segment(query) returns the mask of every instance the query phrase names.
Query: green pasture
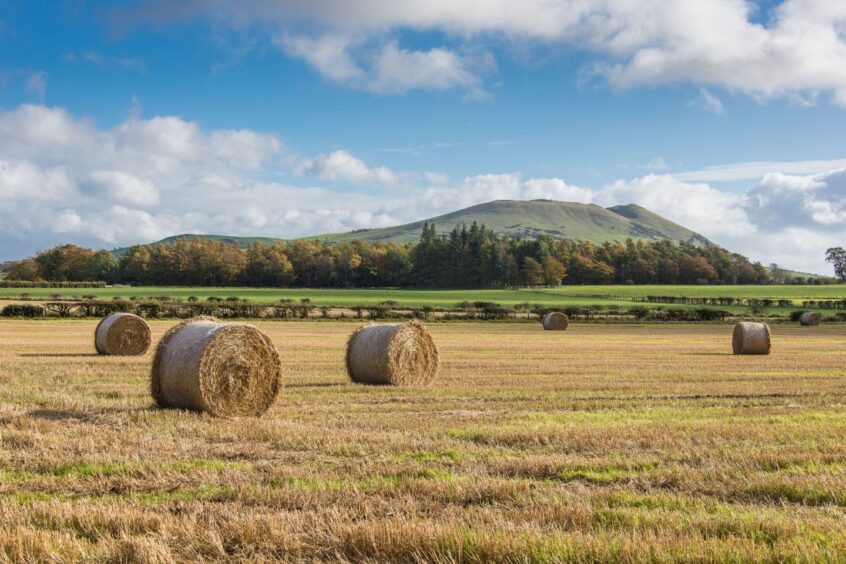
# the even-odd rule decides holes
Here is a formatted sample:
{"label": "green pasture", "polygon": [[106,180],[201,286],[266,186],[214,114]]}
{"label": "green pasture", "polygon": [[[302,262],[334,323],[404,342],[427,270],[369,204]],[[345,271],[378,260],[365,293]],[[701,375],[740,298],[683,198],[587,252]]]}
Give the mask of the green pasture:
{"label": "green pasture", "polygon": [[[458,302],[491,301],[506,307],[527,303],[553,307],[599,305],[626,308],[638,305],[653,307],[661,304],[648,304],[632,301],[636,296],[659,296],[718,297],[788,299],[793,301],[793,307],[801,307],[803,300],[835,300],[846,299],[846,285],[802,286],[567,286],[537,289],[461,290],[371,289],[300,289],[161,287],[113,287],[93,289],[66,288],[0,289],[0,299],[18,300],[27,295],[33,299],[50,299],[57,296],[70,299],[81,299],[85,296],[95,296],[99,299],[168,297],[183,300],[193,297],[203,300],[213,297],[224,299],[231,297],[246,299],[258,304],[273,304],[283,300],[300,301],[308,298],[313,305],[348,307],[372,305],[391,300],[402,306],[446,308],[454,307]],[[736,312],[744,311],[749,308],[736,306],[720,308]],[[672,307],[700,307],[695,305],[672,305]]]}

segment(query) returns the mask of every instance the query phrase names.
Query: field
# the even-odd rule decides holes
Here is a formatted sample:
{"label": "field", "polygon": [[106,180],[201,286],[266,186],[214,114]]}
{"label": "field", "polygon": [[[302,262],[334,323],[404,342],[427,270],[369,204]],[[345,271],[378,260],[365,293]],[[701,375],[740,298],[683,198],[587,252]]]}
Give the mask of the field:
{"label": "field", "polygon": [[[527,561],[666,560],[839,560],[846,551],[846,326],[828,324],[815,329],[776,326],[773,356],[737,357],[730,355],[731,325],[574,325],[565,333],[543,332],[534,324],[433,323],[430,327],[441,350],[441,379],[429,389],[371,388],[348,383],[343,367],[344,341],[356,324],[341,322],[264,322],[257,325],[271,336],[284,358],[286,387],[270,412],[261,419],[221,420],[193,413],[153,408],[146,384],[151,354],[139,359],[94,356],[92,334],[97,320],[0,321],[0,560],[105,560],[128,561],[215,560]],[[173,323],[154,321],[154,340]]]}
{"label": "field", "polygon": [[[569,306],[596,305],[632,307],[632,298],[654,295],[661,296],[763,298],[793,300],[798,308],[807,299],[835,300],[846,299],[846,285],[803,285],[799,286],[567,286],[543,289],[485,290],[417,290],[395,289],[277,289],[169,287],[116,287],[97,289],[60,289],[42,288],[20,289],[0,288],[0,299],[19,299],[22,294],[27,294],[36,299],[47,299],[54,295],[69,297],[94,296],[107,299],[118,298],[167,296],[184,300],[191,296],[201,299],[236,297],[259,303],[271,304],[283,299],[300,300],[307,297],[316,305],[348,307],[370,305],[389,300],[410,307],[453,307],[460,302],[487,301],[510,307],[523,303],[535,303],[547,306]],[[724,309],[746,309],[726,307]]]}

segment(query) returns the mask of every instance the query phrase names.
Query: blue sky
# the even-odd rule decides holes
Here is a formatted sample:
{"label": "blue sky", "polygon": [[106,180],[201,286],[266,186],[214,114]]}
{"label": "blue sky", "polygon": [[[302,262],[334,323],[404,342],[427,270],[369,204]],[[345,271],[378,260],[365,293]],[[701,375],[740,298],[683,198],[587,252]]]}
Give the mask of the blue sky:
{"label": "blue sky", "polygon": [[0,260],[16,258],[64,241],[108,248],[187,231],[286,237],[407,222],[496,198],[546,197],[601,204],[640,203],[754,259],[826,273],[823,251],[846,238],[846,148],[846,5],[819,0],[787,0],[783,2],[617,0],[508,2],[504,0],[315,1],[217,0],[99,2],[0,2],[0,197]]}

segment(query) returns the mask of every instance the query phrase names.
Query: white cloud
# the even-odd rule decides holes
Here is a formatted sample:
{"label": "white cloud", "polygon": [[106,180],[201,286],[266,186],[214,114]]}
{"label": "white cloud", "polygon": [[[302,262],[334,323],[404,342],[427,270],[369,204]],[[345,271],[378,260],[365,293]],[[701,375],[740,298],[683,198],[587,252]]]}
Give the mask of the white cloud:
{"label": "white cloud", "polygon": [[288,54],[305,60],[327,78],[333,81],[358,83],[366,79],[366,74],[351,57],[348,51],[351,41],[348,37],[329,34],[314,38],[308,36],[284,34],[275,39],[275,43],[283,48]]}
{"label": "white cloud", "polygon": [[[409,52],[404,58],[426,73],[410,83],[399,79],[394,85],[445,84],[464,88],[471,75],[466,74],[455,47],[476,47],[501,40],[524,47],[536,44],[561,45],[592,54],[594,71],[619,90],[645,84],[691,83],[701,87],[743,92],[762,99],[783,96],[801,103],[814,103],[822,92],[837,104],[846,105],[846,3],[832,0],[785,0],[759,19],[759,4],[745,0],[551,0],[471,0],[459,2],[443,0],[406,0],[401,2],[330,0],[270,3],[260,0],[170,3],[148,1],[113,13],[116,25],[181,23],[203,17],[217,29],[271,28],[273,34],[296,36],[302,28],[324,32],[318,43],[281,42],[292,55],[303,57],[332,80],[343,82],[358,81],[362,73],[373,79],[372,69],[365,70],[366,62],[386,55],[394,43],[381,39],[406,30],[442,33],[445,45],[426,51]],[[352,38],[365,48],[352,54],[340,38]],[[712,108],[720,107],[705,95]]]}
{"label": "white cloud", "polygon": [[722,115],[725,113],[725,109],[720,99],[705,88],[700,88],[698,96],[690,102],[689,106],[698,107],[708,112],[718,115]]}
{"label": "white cloud", "polygon": [[468,177],[457,184],[449,186],[439,185],[430,186],[421,193],[412,195],[414,208],[430,210],[430,214],[444,213],[494,200],[505,199],[527,200],[532,199],[549,199],[590,203],[595,195],[591,190],[571,185],[558,178],[540,178],[525,180],[517,172],[507,174],[485,174]]}
{"label": "white cloud", "polygon": [[452,51],[440,48],[435,48],[425,51],[412,51],[399,48],[395,41],[382,48],[373,65],[375,75],[370,87],[374,92],[401,93],[416,89],[446,90],[456,87],[467,89],[473,97],[485,98],[485,94],[479,87],[481,80],[472,67],[490,67],[493,59],[483,56],[480,62],[475,62]]}
{"label": "white cloud", "polygon": [[808,176],[792,176],[779,173],[769,174],[759,184],[748,192],[749,200],[747,207],[755,222],[762,230],[781,232],[787,227],[816,228],[831,228],[846,231],[846,169],[825,174]]}
{"label": "white cloud", "polygon": [[43,102],[46,96],[47,86],[46,72],[42,71],[29,73],[26,83],[26,91],[36,96],[39,101]]}
{"label": "white cloud", "polygon": [[662,172],[666,171],[670,169],[669,165],[666,162],[662,157],[658,157],[653,159],[641,167],[651,172]]}
{"label": "white cloud", "polygon": [[[548,199],[610,205],[636,203],[694,230],[730,249],[764,261],[775,261],[792,268],[828,273],[822,257],[826,247],[846,243],[846,169],[816,174],[768,173],[743,194],[719,189],[704,182],[692,182],[673,174],[651,174],[593,189],[569,184],[561,178],[525,178],[519,173],[475,175],[456,181],[435,173],[397,173],[385,167],[371,167],[345,150],[296,162],[298,172],[328,181],[392,187],[374,194],[365,189],[301,187],[265,180],[286,171],[283,143],[274,136],[247,130],[203,131],[197,124],[175,117],[131,118],[107,131],[58,108],[26,105],[0,116],[0,259],[16,258],[64,242],[110,247],[148,241],[184,232],[290,237],[393,225],[414,221],[497,199]],[[793,168],[812,168],[819,165],[804,163]]]}
{"label": "white cloud", "polygon": [[694,184],[682,182],[670,175],[657,175],[651,174],[631,181],[618,181],[600,190],[596,197],[596,202],[604,206],[631,203],[635,203],[691,229],[711,238],[749,236],[754,230],[743,208],[745,197],[733,193],[720,191],[706,184]]}
{"label": "white cloud", "polygon": [[91,180],[93,185],[101,196],[112,199],[119,202],[146,207],[155,205],[159,203],[159,194],[155,187],[149,182],[143,180],[131,174],[119,171],[107,171],[97,170],[92,173]]}
{"label": "white cloud", "polygon": [[823,173],[839,169],[846,168],[846,159],[834,159],[832,160],[791,161],[753,162],[736,163],[685,172],[673,173],[677,178],[688,181],[717,182],[747,180],[758,180],[771,173],[779,173],[797,175],[807,175]]}
{"label": "white cloud", "polygon": [[746,255],[755,260],[776,262],[790,268],[813,272],[831,272],[823,259],[825,248],[846,243],[846,170],[823,174],[802,176],[778,174],[768,174],[755,186],[743,193],[722,191],[703,183],[689,183],[673,175],[650,175],[628,181],[619,181],[596,192],[595,201],[605,206],[630,202],[639,204],[665,217],[694,230],[729,249]]}
{"label": "white cloud", "polygon": [[113,68],[114,67],[135,70],[145,73],[147,69],[143,60],[125,56],[120,56],[106,55],[93,51],[83,51],[78,53],[74,52],[65,53],[62,58],[69,63],[77,63],[81,62],[91,64],[101,69]]}
{"label": "white cloud", "polygon": [[329,33],[316,37],[284,33],[274,40],[288,55],[304,59],[327,79],[356,88],[382,94],[400,94],[417,89],[432,90],[465,89],[471,97],[482,98],[486,95],[481,87],[480,73],[489,70],[494,66],[492,56],[485,54],[477,57],[463,56],[449,49],[410,50],[401,48],[395,40],[375,45],[343,35]]}
{"label": "white cloud", "polygon": [[349,181],[360,184],[369,184],[392,185],[397,183],[398,177],[393,171],[386,167],[380,167],[370,168],[362,161],[345,150],[337,150],[327,155],[320,155],[312,159],[305,160],[297,167],[297,173],[301,175],[312,175],[319,178],[333,181],[342,180]]}
{"label": "white cloud", "polygon": [[28,161],[8,161],[0,159],[0,193],[6,201],[17,199],[49,201],[59,201],[73,196],[75,192],[74,184],[62,168],[42,168]]}

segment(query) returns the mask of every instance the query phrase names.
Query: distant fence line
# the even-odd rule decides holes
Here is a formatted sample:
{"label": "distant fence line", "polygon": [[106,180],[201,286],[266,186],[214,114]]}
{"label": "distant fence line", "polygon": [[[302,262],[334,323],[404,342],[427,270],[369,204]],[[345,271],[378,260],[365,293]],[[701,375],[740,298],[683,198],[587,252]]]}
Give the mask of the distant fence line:
{"label": "distant fence line", "polygon": [[[713,297],[697,297],[656,295],[638,296],[615,294],[561,294],[553,293],[552,294],[575,298],[588,299],[601,299],[611,301],[623,301],[637,303],[642,303],[676,305],[689,305],[729,307],[734,306],[756,308],[790,308],[797,307],[797,300],[782,298],[743,298],[727,296]],[[837,310],[846,310],[846,299],[841,300],[823,299],[809,299],[799,302],[803,308]]]}
{"label": "distant fence line", "polygon": [[57,289],[68,288],[78,288],[82,289],[97,288],[104,288],[108,285],[104,282],[68,282],[46,281],[27,281],[5,280],[0,280],[0,288],[20,289],[31,288],[53,288]]}
{"label": "distant fence line", "polygon": [[349,307],[319,306],[308,303],[255,304],[242,300],[230,299],[226,300],[186,303],[157,300],[146,301],[106,300],[29,302],[9,304],[0,311],[0,315],[7,317],[23,317],[98,318],[117,312],[129,312],[149,319],[188,318],[200,315],[211,315],[222,318],[273,319],[317,319],[321,318],[384,319],[412,318],[426,320],[522,320],[538,321],[549,311],[562,311],[572,319],[590,321],[594,320],[615,321],[635,320],[654,321],[721,321],[732,315],[729,311],[704,308],[698,309],[634,307],[626,309],[613,306],[573,306],[555,308],[532,304],[524,304],[512,309],[488,302],[464,302],[454,308],[404,307],[396,303]]}

